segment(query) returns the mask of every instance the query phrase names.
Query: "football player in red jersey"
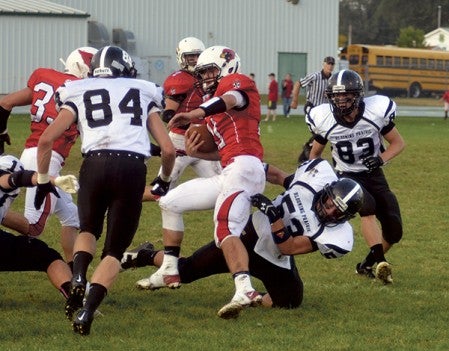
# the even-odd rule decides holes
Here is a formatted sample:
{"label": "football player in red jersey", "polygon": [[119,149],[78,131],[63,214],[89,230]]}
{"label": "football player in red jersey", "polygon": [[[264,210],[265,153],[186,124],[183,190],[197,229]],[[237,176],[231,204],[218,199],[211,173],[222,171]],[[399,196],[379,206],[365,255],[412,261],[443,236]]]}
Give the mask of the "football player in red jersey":
{"label": "football player in red jersey", "polygon": [[[203,92],[197,87],[197,79],[194,74],[194,68],[197,62],[199,56],[205,49],[203,42],[195,37],[186,37],[179,42],[176,51],[177,61],[180,69],[167,77],[163,84],[166,106],[162,115],[164,122],[168,123],[173,116],[178,112],[188,112],[198,107],[203,101]],[[170,188],[175,187],[184,170],[190,165],[199,177],[209,177],[221,173],[221,167],[218,161],[210,161],[186,155],[185,148],[185,133],[188,126],[179,126],[170,129],[169,135],[177,151],[177,156],[171,176]],[[143,197],[143,201],[155,200],[154,196],[151,192],[151,187],[147,186]],[[203,124],[203,120],[195,119],[190,122],[194,124]]]}
{"label": "football player in red jersey", "polygon": [[[54,98],[55,90],[68,80],[75,80],[87,77],[90,69],[90,62],[97,49],[89,47],[82,47],[75,50],[67,57],[64,73],[48,68],[37,68],[28,79],[27,87],[7,95],[0,100],[0,141],[10,143],[9,136],[7,132],[7,120],[13,107],[31,105],[30,111],[31,119],[30,129],[31,133],[25,143],[25,148],[20,159],[26,169],[37,170],[37,149],[38,141],[43,132],[57,116]],[[45,204],[40,210],[35,210],[34,203],[36,188],[27,188],[24,214],[29,223],[28,236],[39,237],[42,233],[49,215],[55,212],[61,224],[61,242],[66,261],[71,263],[73,259],[73,245],[78,232],[79,224],[77,209],[70,195],[59,191],[57,196],[53,194],[48,194]],[[77,138],[78,134],[75,123],[53,144],[50,176],[58,176],[62,166]]]}
{"label": "football player in red jersey", "polygon": [[[260,141],[259,126],[261,113],[260,104],[260,97],[254,82],[247,76],[240,73],[240,59],[233,49],[222,46],[213,46],[202,52],[198,59],[195,72],[199,77],[199,83],[204,92],[214,96],[193,111],[177,113],[169,122],[168,127],[177,127],[189,124],[193,119],[205,119],[209,130],[213,134],[218,150],[207,154],[198,152],[199,142],[197,133],[191,133],[186,144],[189,155],[211,160],[220,160],[223,170],[221,174],[208,178],[197,178],[179,185],[158,201],[162,211],[164,251],[163,263],[159,270],[149,277],[141,280],[136,284],[140,287],[154,289],[163,287],[176,288],[180,286],[180,279],[177,266],[184,229],[182,213],[189,210],[214,209],[215,239],[217,246],[221,248],[235,283],[236,291],[231,301],[218,311],[220,318],[236,318],[244,306],[260,304],[261,295],[252,287],[248,264],[248,254],[240,238],[251,211],[250,196],[263,192],[265,185],[265,174],[262,162],[263,148]],[[189,146],[191,138],[194,146]]]}

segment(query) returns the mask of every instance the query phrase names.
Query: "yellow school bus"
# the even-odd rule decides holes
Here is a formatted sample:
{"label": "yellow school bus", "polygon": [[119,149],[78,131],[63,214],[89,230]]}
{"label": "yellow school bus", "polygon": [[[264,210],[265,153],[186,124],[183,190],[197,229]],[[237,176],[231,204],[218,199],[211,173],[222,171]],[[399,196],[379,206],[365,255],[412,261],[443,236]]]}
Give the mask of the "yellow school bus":
{"label": "yellow school bus", "polygon": [[353,44],[342,49],[340,56],[341,61],[347,61],[349,68],[359,73],[364,81],[367,90],[386,91],[405,91],[411,97],[418,97],[424,94],[428,94],[432,93],[439,94],[449,89],[449,52],[426,49],[403,48],[392,46],[381,46],[357,44]]}

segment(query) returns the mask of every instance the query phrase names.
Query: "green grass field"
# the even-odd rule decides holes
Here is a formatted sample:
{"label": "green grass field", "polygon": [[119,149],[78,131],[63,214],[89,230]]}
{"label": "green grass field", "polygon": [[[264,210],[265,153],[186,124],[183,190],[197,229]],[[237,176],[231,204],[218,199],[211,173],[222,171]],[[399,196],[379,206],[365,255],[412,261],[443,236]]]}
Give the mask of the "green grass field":
{"label": "green grass field", "polygon": [[[385,168],[390,185],[400,201],[404,225],[404,239],[386,255],[393,266],[394,284],[388,286],[355,275],[354,267],[369,251],[361,236],[358,217],[352,221],[356,234],[354,251],[342,259],[326,260],[317,253],[295,257],[305,285],[304,304],[297,310],[254,308],[244,310],[238,320],[220,320],[215,312],[232,297],[234,290],[232,278],[227,274],[208,278],[183,287],[179,290],[139,291],[134,288],[135,281],[152,273],[154,267],[123,272],[99,309],[105,315],[94,320],[90,337],[82,337],[73,333],[63,311],[64,301],[42,273],[0,273],[0,350],[237,350],[367,350],[371,351],[400,350],[449,350],[449,281],[447,265],[449,248],[448,232],[449,186],[449,122],[434,118],[402,118],[397,119],[397,125],[407,144],[405,151]],[[302,117],[294,116],[289,119],[278,117],[278,121],[260,124],[267,162],[293,172],[300,148],[309,135]],[[186,214],[186,231],[182,254],[187,255],[212,238],[212,213],[208,211]],[[156,203],[145,203],[134,246],[148,239],[161,248],[161,224],[159,208]],[[29,127],[28,116],[11,116],[8,127],[13,143],[6,151],[19,156]],[[59,250],[59,225],[53,217],[41,238]],[[64,170],[64,174],[77,174],[80,162],[79,146],[75,146]],[[159,159],[149,161],[148,181],[156,175]],[[266,194],[273,196],[282,189],[268,184]],[[12,207],[20,212],[24,203],[20,196]],[[253,278],[254,287],[263,290],[261,283]],[[189,171],[184,178],[193,176]]]}

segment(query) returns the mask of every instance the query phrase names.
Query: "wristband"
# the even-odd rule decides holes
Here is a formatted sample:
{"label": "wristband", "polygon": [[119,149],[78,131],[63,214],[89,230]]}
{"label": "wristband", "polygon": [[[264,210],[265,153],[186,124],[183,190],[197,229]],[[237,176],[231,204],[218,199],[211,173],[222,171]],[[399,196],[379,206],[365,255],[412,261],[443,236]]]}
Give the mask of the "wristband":
{"label": "wristband", "polygon": [[200,105],[199,108],[201,108],[205,113],[205,117],[207,116],[216,114],[226,112],[227,110],[226,104],[222,98],[218,97],[215,97]]}
{"label": "wristband", "polygon": [[43,173],[38,173],[37,176],[37,182],[38,184],[42,184],[49,183],[50,182],[50,178],[48,173],[42,174]]}
{"label": "wristband", "polygon": [[22,170],[14,172],[9,176],[8,181],[9,186],[13,189],[16,189],[22,187],[30,187],[34,186],[32,179],[35,173],[34,171],[28,170]]}

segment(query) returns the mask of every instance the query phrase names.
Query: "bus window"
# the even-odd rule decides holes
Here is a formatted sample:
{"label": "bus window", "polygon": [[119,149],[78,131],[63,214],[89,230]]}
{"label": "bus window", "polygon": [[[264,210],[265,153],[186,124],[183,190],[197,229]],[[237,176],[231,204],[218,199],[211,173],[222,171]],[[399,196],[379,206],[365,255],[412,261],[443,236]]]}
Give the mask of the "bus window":
{"label": "bus window", "polygon": [[446,61],[445,62],[445,71],[449,71],[449,60],[448,60]]}
{"label": "bus window", "polygon": [[423,58],[420,58],[419,61],[419,68],[422,69],[426,69],[427,67],[427,59]]}
{"label": "bus window", "polygon": [[390,56],[386,56],[385,59],[385,66],[390,67],[392,67],[392,57]]}
{"label": "bus window", "polygon": [[376,56],[376,64],[379,66],[383,66],[384,64],[384,56]]}
{"label": "bus window", "polygon": [[368,55],[363,55],[362,58],[362,64],[364,65],[368,64]]}
{"label": "bus window", "polygon": [[432,70],[435,69],[435,61],[434,59],[430,59],[428,60],[428,64],[427,68]]}
{"label": "bus window", "polygon": [[416,58],[412,58],[411,61],[411,68],[418,68],[418,59]]}
{"label": "bus window", "polygon": [[354,65],[358,65],[360,63],[359,60],[359,56],[357,55],[350,55],[349,62],[350,64]]}
{"label": "bus window", "polygon": [[403,57],[402,60],[402,67],[404,67],[408,68],[410,64],[410,58],[408,57]]}
{"label": "bus window", "polygon": [[393,66],[396,67],[400,67],[401,65],[401,58],[399,57],[394,57],[393,60]]}
{"label": "bus window", "polygon": [[439,70],[443,70],[444,68],[444,61],[442,60],[436,60],[436,69]]}

